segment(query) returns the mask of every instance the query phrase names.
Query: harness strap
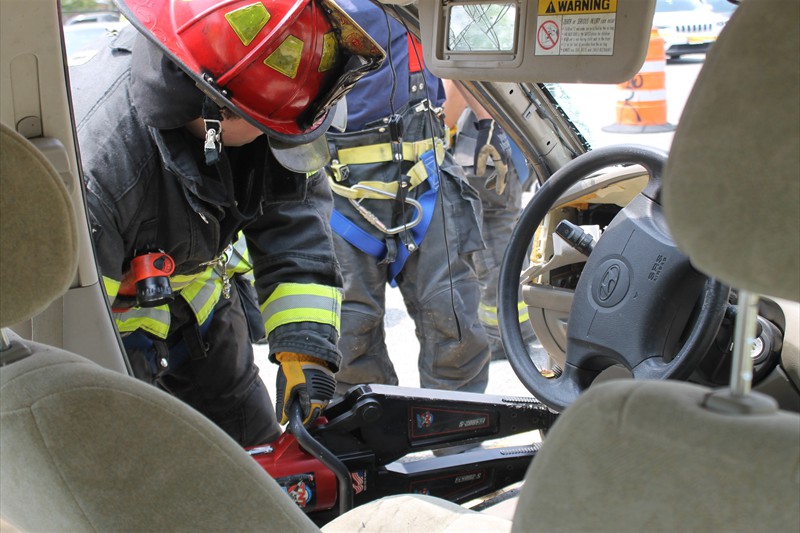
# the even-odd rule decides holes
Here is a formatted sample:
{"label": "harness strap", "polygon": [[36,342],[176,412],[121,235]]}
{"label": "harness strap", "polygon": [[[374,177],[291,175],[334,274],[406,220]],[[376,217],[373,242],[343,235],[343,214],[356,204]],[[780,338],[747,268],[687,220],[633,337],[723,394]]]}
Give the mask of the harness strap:
{"label": "harness strap", "polygon": [[[425,192],[418,198],[418,202],[422,205],[422,221],[416,226],[410,230],[411,235],[417,247],[421,244],[433,217],[434,210],[439,188],[439,174],[437,171],[437,165],[432,151],[425,154],[421,158],[428,172],[429,178],[430,189]],[[396,287],[396,277],[398,276],[411,253],[407,246],[399,246],[397,252],[397,259],[389,265],[389,281],[392,287]]]}
{"label": "harness strap", "polygon": [[380,261],[384,258],[387,248],[383,241],[374,237],[360,227],[342,214],[338,210],[334,209],[331,217],[330,224],[333,231],[339,235],[349,243],[369,255],[374,257]]}
{"label": "harness strap", "polygon": [[[333,192],[340,196],[356,200],[363,199],[379,199],[384,200],[388,199],[386,194],[380,194],[372,192],[364,188],[358,188],[354,189],[339,184],[341,173],[340,168],[344,165],[337,165],[331,164],[330,167],[333,173],[333,177],[329,176],[329,182]],[[430,174],[420,156],[419,161],[408,170],[407,175],[409,179],[408,189],[411,190],[422,183],[428,178]],[[396,195],[399,186],[397,181],[393,182],[369,181],[361,181],[360,185],[383,191],[388,194]],[[442,163],[444,159],[445,153],[444,147],[441,141],[436,141],[436,159],[438,164]],[[425,152],[433,152],[430,149]],[[362,148],[371,148],[368,146]]]}
{"label": "harness strap", "polygon": [[[340,236],[355,247],[380,261],[387,257],[387,246],[384,241],[374,237],[338,211],[334,209],[331,219],[331,228]],[[422,221],[410,230],[415,243],[418,247],[423,240],[432,219],[440,183],[437,168],[437,164],[432,150],[422,155],[420,160],[427,172],[430,189],[424,192],[417,200],[422,206]],[[392,286],[396,286],[396,280],[410,254],[406,246],[398,246],[396,257],[389,265],[389,281]]]}
{"label": "harness strap", "polygon": [[[337,151],[336,161],[338,166],[377,163],[394,161],[392,147],[392,143],[385,143],[339,149]],[[402,148],[403,160],[413,162],[418,161],[421,154],[433,148],[434,144],[434,140],[429,138],[420,141],[412,142],[405,142],[401,143]]]}

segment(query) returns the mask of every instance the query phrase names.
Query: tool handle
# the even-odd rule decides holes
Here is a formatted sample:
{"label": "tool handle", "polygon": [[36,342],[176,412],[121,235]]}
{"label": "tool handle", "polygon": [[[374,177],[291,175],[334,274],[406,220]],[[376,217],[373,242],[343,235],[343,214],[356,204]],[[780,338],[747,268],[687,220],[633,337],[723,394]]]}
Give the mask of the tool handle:
{"label": "tool handle", "polygon": [[320,442],[313,438],[303,424],[303,415],[301,407],[296,401],[290,408],[289,425],[289,430],[295,437],[302,448],[319,460],[336,475],[338,482],[339,513],[341,515],[353,508],[353,502],[354,498],[351,478],[349,470],[340,459],[327,449]]}

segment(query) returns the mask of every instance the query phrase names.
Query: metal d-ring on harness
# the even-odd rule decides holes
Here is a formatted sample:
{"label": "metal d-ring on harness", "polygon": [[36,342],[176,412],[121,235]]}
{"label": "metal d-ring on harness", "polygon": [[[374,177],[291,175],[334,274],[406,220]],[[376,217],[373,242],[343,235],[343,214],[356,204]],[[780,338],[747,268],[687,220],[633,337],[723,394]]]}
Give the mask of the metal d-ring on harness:
{"label": "metal d-ring on harness", "polygon": [[[357,199],[349,198],[349,201],[358,212],[372,225],[387,235],[394,235],[411,229],[417,226],[423,219],[423,207],[419,202],[411,198],[403,197],[402,201],[415,209],[415,216],[411,221],[388,229],[383,222],[365,207],[360,204],[364,197]],[[388,199],[393,199],[398,198],[396,194],[372,187],[360,184],[356,184],[351,187],[352,190],[361,190],[370,192],[378,196],[382,196]]]}

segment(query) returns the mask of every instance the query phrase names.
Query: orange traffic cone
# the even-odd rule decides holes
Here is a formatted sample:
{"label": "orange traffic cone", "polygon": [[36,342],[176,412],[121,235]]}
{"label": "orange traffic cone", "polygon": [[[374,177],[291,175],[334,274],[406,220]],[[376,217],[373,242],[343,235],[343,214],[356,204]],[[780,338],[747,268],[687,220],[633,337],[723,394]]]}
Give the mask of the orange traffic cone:
{"label": "orange traffic cone", "polygon": [[652,29],[646,59],[639,73],[633,78],[622,84],[617,85],[621,95],[616,104],[616,123],[602,128],[603,131],[614,133],[647,133],[666,132],[674,130],[675,126],[667,122],[666,88],[665,83],[666,57],[664,45],[664,39],[660,37],[656,29]]}

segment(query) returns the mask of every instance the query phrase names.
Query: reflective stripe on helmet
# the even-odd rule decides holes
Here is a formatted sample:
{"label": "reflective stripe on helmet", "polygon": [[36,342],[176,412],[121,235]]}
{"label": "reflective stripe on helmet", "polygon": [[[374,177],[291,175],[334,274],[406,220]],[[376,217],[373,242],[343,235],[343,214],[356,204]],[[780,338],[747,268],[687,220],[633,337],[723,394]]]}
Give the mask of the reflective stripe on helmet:
{"label": "reflective stripe on helmet", "polygon": [[276,328],[282,325],[298,322],[315,322],[329,325],[340,331],[340,315],[342,296],[338,288],[316,284],[284,283],[279,285],[268,299],[261,306],[262,317],[268,335]]}

